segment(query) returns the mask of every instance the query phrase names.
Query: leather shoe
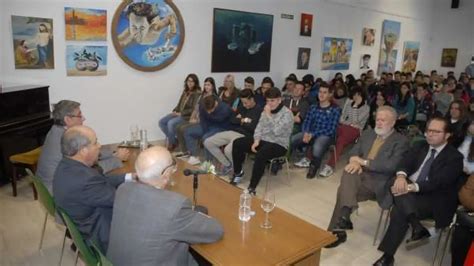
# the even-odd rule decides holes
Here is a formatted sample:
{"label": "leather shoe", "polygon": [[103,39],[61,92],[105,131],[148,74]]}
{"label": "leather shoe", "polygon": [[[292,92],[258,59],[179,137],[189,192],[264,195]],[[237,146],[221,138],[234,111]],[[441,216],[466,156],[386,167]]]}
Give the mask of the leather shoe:
{"label": "leather shoe", "polygon": [[411,237],[406,242],[406,249],[410,250],[412,249],[428,243],[431,235],[427,229],[423,227],[422,227],[418,229],[413,229]]}
{"label": "leather shoe", "polygon": [[306,178],[308,179],[312,179],[316,177],[318,170],[318,169],[315,164],[311,163],[309,167],[309,170],[308,170]]}
{"label": "leather shoe", "polygon": [[385,254],[377,260],[373,265],[374,266],[393,266],[394,264],[394,257]]}
{"label": "leather shoe", "polygon": [[340,217],[338,222],[333,230],[334,231],[340,231],[353,230],[353,224],[350,219],[351,218],[341,217]]}
{"label": "leather shoe", "polygon": [[337,238],[337,240],[333,243],[330,244],[324,247],[329,249],[331,248],[334,248],[347,241],[347,235],[345,231],[339,231],[337,232],[332,232]]}

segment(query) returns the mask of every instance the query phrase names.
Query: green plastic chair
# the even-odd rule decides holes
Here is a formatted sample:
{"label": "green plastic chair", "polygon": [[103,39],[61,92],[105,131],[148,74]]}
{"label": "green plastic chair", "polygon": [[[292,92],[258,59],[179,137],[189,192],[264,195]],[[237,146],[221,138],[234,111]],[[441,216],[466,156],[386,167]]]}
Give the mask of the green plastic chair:
{"label": "green plastic chair", "polygon": [[[77,228],[75,224],[68,214],[64,210],[57,206],[57,211],[61,216],[65,224],[71,235],[73,241],[77,248],[76,255],[75,266],[77,263],[80,251],[84,263],[88,266],[94,266],[99,265],[100,261],[95,254],[95,252],[90,248]],[[64,240],[62,249],[64,250]]]}
{"label": "green plastic chair", "polygon": [[97,265],[104,266],[111,266],[113,265],[111,261],[102,253],[96,244],[97,243],[92,243],[91,249],[92,247],[92,249],[96,254],[99,258],[99,264]]}

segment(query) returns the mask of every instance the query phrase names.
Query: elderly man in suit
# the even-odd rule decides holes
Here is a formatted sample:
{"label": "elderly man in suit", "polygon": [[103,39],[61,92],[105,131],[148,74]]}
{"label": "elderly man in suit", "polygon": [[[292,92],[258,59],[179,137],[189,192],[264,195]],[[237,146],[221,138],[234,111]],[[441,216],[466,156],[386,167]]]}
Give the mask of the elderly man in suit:
{"label": "elderly man in suit", "polygon": [[458,150],[448,143],[449,134],[449,122],[443,118],[436,117],[430,120],[427,126],[425,143],[412,147],[397,169],[396,176],[391,182],[391,191],[394,197],[394,205],[392,209],[390,223],[386,233],[378,249],[384,252],[383,256],[377,260],[374,265],[394,265],[394,254],[403,240],[410,225],[412,229],[411,237],[407,240],[407,249],[426,243],[430,236],[429,231],[421,225],[420,220],[430,218],[435,220],[437,228],[444,228],[450,224],[457,207],[457,183],[462,175],[463,167],[463,156]]}
{"label": "elderly man in suit", "polygon": [[369,200],[376,200],[382,208],[387,209],[391,206],[392,202],[391,196],[386,186],[387,181],[394,175],[398,164],[408,149],[408,142],[406,138],[394,130],[394,126],[397,118],[397,112],[391,107],[387,106],[383,106],[378,108],[376,115],[376,123],[375,128],[364,131],[362,135],[349,154],[350,157],[349,162],[345,167],[337,193],[336,205],[329,225],[328,230],[337,236],[338,240],[326,248],[335,247],[346,241],[347,236],[345,231],[354,229],[350,218],[352,211],[358,208],[358,202]]}
{"label": "elderly man in suit", "polygon": [[112,217],[112,210],[116,188],[126,180],[132,180],[132,174],[112,176],[107,177],[100,173],[96,169],[92,167],[97,161],[101,145],[99,143],[95,133],[91,128],[84,126],[75,126],[66,130],[61,139],[61,151],[64,156],[57,168],[54,176],[53,185],[53,192],[56,204],[68,213],[86,239],[92,239],[98,243],[103,251],[107,250],[109,236],[110,224]]}
{"label": "elderly man in suit", "polygon": [[[54,174],[59,163],[62,158],[60,143],[62,135],[64,134],[65,130],[74,126],[82,125],[85,120],[85,118],[80,109],[80,103],[68,100],[62,100],[55,105],[52,113],[54,121],[54,124],[49,131],[46,137],[38,163],[37,174],[51,193]],[[127,160],[130,152],[126,149],[119,149],[114,153],[106,149],[102,149],[100,155],[100,159],[97,164],[106,172],[122,166],[121,161]]]}
{"label": "elderly man in suit", "polygon": [[176,163],[168,151],[162,147],[153,147],[142,152],[138,157],[135,164],[139,182],[133,183],[127,183],[119,187],[114,205],[110,242],[107,257],[116,265],[192,265],[196,263],[188,251],[190,244],[215,242],[223,236],[223,229],[217,220],[206,215],[192,210],[190,200],[179,194],[165,189],[173,173],[177,170]]}

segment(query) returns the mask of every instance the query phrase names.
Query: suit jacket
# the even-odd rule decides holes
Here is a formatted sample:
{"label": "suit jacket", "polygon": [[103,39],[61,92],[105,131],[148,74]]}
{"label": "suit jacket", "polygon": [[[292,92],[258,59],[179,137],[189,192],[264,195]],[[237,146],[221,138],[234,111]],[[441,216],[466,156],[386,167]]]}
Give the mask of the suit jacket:
{"label": "suit jacket", "polygon": [[[449,144],[436,156],[431,166],[427,180],[416,180],[419,187],[419,194],[429,198],[432,203],[434,218],[436,222],[436,227],[441,228],[450,224],[458,204],[457,197],[457,183],[459,179],[463,174],[463,155],[455,148]],[[419,169],[429,151],[429,145],[426,143],[421,143],[413,147],[401,162],[400,167],[396,170],[405,172],[409,177]]]}
{"label": "suit jacket", "polygon": [[[393,204],[393,199],[387,187],[387,183],[395,174],[399,163],[407,151],[409,146],[408,141],[404,136],[395,131],[385,140],[385,141],[379,150],[375,159],[370,161],[368,166],[363,168],[365,172],[375,177],[375,182],[374,193],[375,191],[377,201],[383,209],[387,209]],[[362,135],[349,153],[349,158],[352,156],[357,156],[366,159],[373,144],[377,136],[373,129],[368,129],[363,131]]]}
{"label": "suit jacket", "polygon": [[[40,177],[44,185],[46,186],[50,193],[52,192],[53,178],[57,167],[62,158],[61,149],[61,140],[62,136],[65,131],[65,127],[58,125],[53,125],[49,131],[44,142],[38,163],[36,175]],[[117,158],[113,156],[111,152],[104,149],[101,149],[100,159],[98,163],[105,172],[107,172],[111,170],[122,166],[121,161]]]}
{"label": "suit jacket", "polygon": [[113,176],[107,177],[101,174],[95,169],[88,166],[78,161],[64,157],[59,164],[55,173],[53,184],[53,192],[56,204],[68,213],[86,239],[93,239],[99,244],[103,251],[107,250],[112,212],[116,189],[124,180],[124,175]]}
{"label": "suit jacket", "polygon": [[194,261],[188,253],[189,244],[200,243],[210,243],[219,240],[223,235],[223,229],[217,220],[192,210],[190,200],[181,195],[167,190],[158,189],[141,183],[125,183],[118,188],[114,205],[114,210],[111,230],[110,243],[107,255],[114,265],[188,265]]}

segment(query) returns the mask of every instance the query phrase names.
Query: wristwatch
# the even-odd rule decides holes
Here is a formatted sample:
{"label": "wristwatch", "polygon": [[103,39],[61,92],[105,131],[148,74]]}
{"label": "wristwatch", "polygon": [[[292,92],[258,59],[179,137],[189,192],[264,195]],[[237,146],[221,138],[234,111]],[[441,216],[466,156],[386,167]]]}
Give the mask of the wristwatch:
{"label": "wristwatch", "polygon": [[363,163],[364,166],[368,166],[369,162],[368,160],[364,160]]}

